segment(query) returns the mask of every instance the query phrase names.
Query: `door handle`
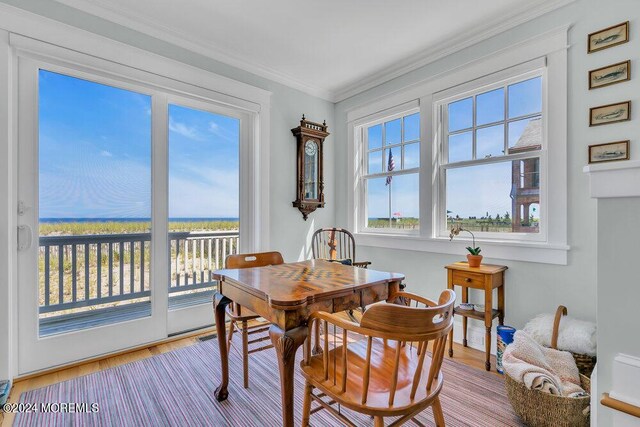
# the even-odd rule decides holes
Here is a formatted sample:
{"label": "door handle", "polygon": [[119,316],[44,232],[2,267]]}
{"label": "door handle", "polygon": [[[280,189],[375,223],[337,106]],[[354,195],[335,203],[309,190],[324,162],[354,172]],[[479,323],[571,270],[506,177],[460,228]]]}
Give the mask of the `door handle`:
{"label": "door handle", "polygon": [[32,244],[32,237],[33,239],[31,227],[27,225],[18,225],[18,250],[21,251],[26,250],[30,248]]}

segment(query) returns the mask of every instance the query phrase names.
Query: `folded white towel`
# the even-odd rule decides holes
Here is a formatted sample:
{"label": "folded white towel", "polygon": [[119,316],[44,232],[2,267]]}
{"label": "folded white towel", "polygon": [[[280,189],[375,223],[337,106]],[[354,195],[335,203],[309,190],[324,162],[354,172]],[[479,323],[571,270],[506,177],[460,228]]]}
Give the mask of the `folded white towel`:
{"label": "folded white towel", "polygon": [[523,384],[530,389],[534,389],[556,395],[567,396],[576,393],[585,392],[581,387],[578,369],[571,353],[543,347],[523,331],[517,331],[514,336],[514,342],[506,347],[503,357],[503,366],[506,373],[515,380]]}
{"label": "folded white towel", "polygon": [[[559,350],[563,350],[581,354],[586,354],[592,356],[596,356],[597,348],[596,323],[585,321],[575,319],[564,315],[560,321],[557,346]],[[523,329],[526,332],[540,344],[546,347],[551,347],[551,338],[553,330],[553,324],[555,316],[552,314],[541,314],[536,317],[527,323]]]}

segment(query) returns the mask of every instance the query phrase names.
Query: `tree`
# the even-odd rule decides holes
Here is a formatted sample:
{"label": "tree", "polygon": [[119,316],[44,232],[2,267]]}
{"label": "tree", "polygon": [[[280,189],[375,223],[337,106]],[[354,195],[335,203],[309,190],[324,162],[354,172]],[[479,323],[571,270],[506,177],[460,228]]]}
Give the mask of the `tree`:
{"label": "tree", "polygon": [[501,219],[499,212],[498,214],[496,214],[495,220],[498,221],[502,220]]}
{"label": "tree", "polygon": [[506,221],[510,221],[510,215],[508,211],[507,211],[504,216],[504,220]]}

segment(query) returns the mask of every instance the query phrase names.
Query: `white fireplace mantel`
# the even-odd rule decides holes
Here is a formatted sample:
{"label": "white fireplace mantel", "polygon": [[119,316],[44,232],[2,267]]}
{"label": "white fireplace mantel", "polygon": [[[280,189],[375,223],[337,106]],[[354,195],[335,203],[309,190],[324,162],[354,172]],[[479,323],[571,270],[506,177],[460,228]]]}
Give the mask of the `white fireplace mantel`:
{"label": "white fireplace mantel", "polygon": [[610,162],[588,165],[583,168],[583,172],[589,175],[590,185],[590,196],[593,198],[611,198],[634,197],[640,197],[640,160],[628,160],[622,161]]}

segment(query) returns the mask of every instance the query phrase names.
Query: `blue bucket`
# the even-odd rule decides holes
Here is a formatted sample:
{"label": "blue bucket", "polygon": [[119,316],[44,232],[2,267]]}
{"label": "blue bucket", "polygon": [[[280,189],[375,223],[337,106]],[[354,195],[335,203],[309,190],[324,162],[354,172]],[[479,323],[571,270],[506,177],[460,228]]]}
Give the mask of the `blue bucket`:
{"label": "blue bucket", "polygon": [[504,373],[502,363],[502,358],[504,350],[508,344],[512,343],[514,334],[517,330],[515,328],[510,326],[503,325],[501,326],[497,326],[497,337],[496,368],[497,372]]}

